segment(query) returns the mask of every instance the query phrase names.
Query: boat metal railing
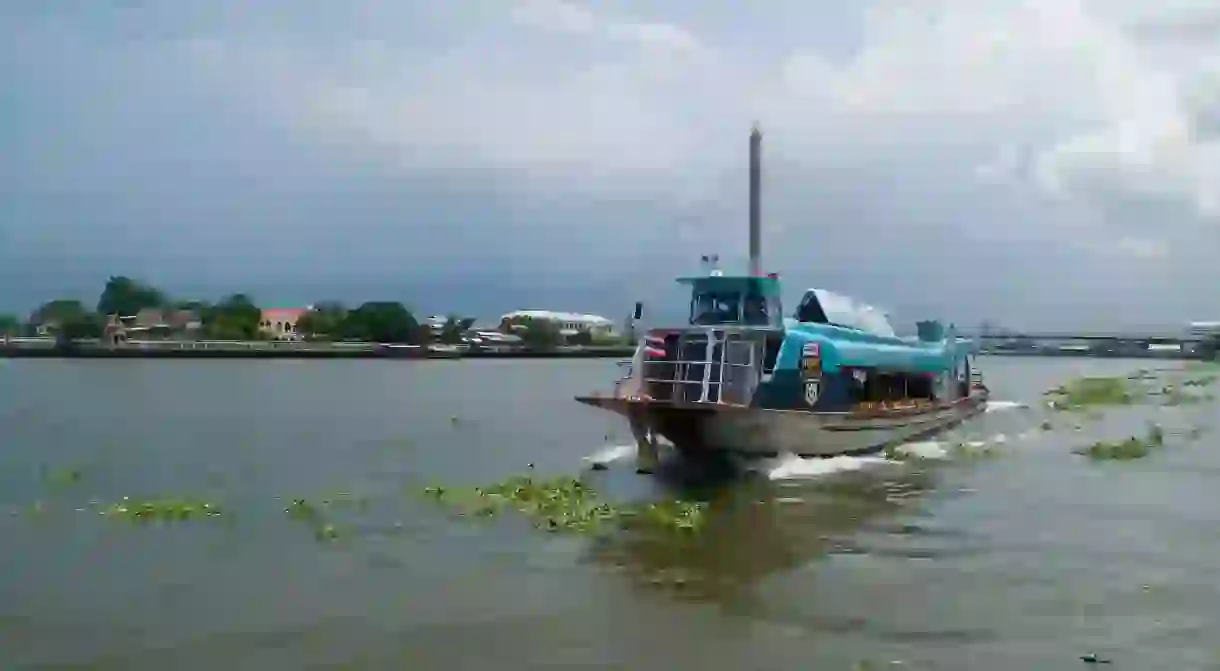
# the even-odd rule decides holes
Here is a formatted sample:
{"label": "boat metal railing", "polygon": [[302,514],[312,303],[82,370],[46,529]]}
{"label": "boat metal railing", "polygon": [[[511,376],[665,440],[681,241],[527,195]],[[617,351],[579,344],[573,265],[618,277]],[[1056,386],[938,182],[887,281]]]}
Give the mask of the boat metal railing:
{"label": "boat metal railing", "polygon": [[685,402],[748,405],[761,378],[759,366],[762,361],[762,342],[717,329],[686,331],[667,343],[667,357],[646,359],[642,363],[640,374],[641,385],[652,399]]}

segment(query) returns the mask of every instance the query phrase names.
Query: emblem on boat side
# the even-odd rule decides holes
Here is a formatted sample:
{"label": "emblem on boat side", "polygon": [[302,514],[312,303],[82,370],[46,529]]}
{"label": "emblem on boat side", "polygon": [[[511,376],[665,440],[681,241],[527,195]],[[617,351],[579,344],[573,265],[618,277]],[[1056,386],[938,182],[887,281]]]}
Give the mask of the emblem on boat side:
{"label": "emblem on boat side", "polygon": [[818,401],[820,394],[820,383],[817,381],[809,381],[805,383],[804,392],[804,399],[807,405],[814,406]]}
{"label": "emblem on boat side", "polygon": [[816,342],[812,342],[803,344],[801,365],[803,376],[807,378],[817,378],[821,376],[820,344]]}

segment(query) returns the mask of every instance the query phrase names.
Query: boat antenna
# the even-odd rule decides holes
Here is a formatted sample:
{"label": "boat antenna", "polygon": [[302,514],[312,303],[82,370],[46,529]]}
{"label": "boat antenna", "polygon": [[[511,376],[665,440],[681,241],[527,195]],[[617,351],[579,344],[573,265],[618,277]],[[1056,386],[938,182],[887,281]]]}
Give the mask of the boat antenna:
{"label": "boat antenna", "polygon": [[762,275],[761,268],[761,146],[762,136],[758,123],[754,122],[750,133],[749,154],[749,275],[757,277]]}

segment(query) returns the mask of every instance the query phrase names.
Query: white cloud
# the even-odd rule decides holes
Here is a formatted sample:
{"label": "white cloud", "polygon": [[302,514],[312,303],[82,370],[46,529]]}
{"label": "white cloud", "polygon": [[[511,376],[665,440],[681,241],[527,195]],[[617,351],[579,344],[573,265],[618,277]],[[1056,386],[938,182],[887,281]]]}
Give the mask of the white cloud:
{"label": "white cloud", "polygon": [[521,24],[549,30],[582,34],[592,34],[600,28],[600,20],[590,11],[577,5],[559,0],[528,0],[518,4],[511,12],[512,19]]}
{"label": "white cloud", "polygon": [[1128,236],[1122,236],[1118,242],[1118,249],[1132,256],[1148,259],[1155,258],[1161,258],[1167,255],[1168,251],[1167,245],[1164,241]]}
{"label": "white cloud", "polygon": [[695,51],[701,48],[699,41],[687,31],[673,24],[615,20],[597,14],[583,6],[564,0],[523,0],[512,9],[511,18],[519,24],[556,32],[591,35],[598,35],[612,39],[677,50]]}
{"label": "white cloud", "polygon": [[[679,21],[602,13],[591,6],[558,0],[526,0],[503,12],[507,29],[440,59],[402,61],[402,74],[392,77],[354,65],[282,80],[281,85],[299,87],[291,112],[307,116],[315,132],[341,131],[394,152],[408,165],[482,165],[548,181],[567,175],[570,183],[598,181],[598,189],[639,189],[691,169],[724,170],[740,158],[735,135],[759,117],[768,131],[768,150],[805,162],[872,160],[894,154],[929,156],[966,147],[1002,158],[983,170],[989,180],[1023,180],[1058,197],[1096,203],[1117,197],[1185,203],[1202,217],[1220,216],[1220,66],[1220,43],[1169,44],[1140,27],[1174,25],[1191,8],[1090,0],[931,0],[921,3],[881,0],[866,11],[859,47],[846,59],[832,59],[816,44],[780,44],[781,59],[758,57],[720,34],[697,35]],[[547,36],[582,38],[555,42]]]}

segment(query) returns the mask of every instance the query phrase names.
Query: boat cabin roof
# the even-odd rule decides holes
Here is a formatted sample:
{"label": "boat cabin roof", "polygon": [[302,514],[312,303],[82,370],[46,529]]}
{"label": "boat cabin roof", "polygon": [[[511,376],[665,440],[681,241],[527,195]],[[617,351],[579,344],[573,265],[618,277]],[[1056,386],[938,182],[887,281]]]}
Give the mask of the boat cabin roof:
{"label": "boat cabin roof", "polygon": [[778,278],[767,276],[738,276],[710,275],[708,276],[683,277],[677,278],[678,283],[692,286],[693,292],[740,293],[753,293],[761,296],[778,298],[780,294],[780,284]]}
{"label": "boat cabin roof", "polygon": [[892,338],[896,337],[896,333],[884,312],[873,306],[861,303],[847,296],[823,289],[812,288],[806,291],[797,310],[797,318],[799,322],[828,324],[861,330],[875,335]]}
{"label": "boat cabin roof", "polygon": [[689,324],[703,326],[735,326],[783,329],[779,279],[771,276],[726,276],[717,274],[707,276],[678,278],[678,282],[691,287],[691,296]]}

